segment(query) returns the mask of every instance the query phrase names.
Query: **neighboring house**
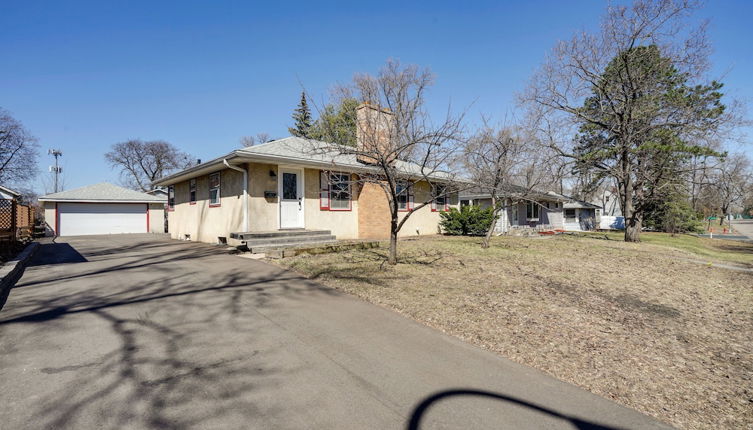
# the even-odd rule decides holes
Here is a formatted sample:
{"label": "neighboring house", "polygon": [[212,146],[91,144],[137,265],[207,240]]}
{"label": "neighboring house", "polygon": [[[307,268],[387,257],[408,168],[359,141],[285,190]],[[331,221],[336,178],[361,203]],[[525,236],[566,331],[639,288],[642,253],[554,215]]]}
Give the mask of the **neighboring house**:
{"label": "neighboring house", "polygon": [[[390,214],[387,197],[379,184],[358,180],[360,175],[378,175],[378,169],[353,154],[343,154],[335,144],[311,141],[296,137],[289,137],[254,146],[239,149],[210,161],[196,165],[156,181],[155,186],[168,187],[168,230],[173,238],[194,240],[211,243],[222,243],[248,232],[276,232],[280,230],[328,230],[339,239],[382,239],[390,237]],[[400,236],[435,234],[439,232],[439,213],[457,205],[457,194],[448,194],[417,210],[418,203],[431,199],[433,187],[441,186],[450,181],[450,174],[438,173],[429,177],[430,183],[422,179],[421,166],[401,160],[394,160],[396,169],[416,183],[403,195],[400,205],[403,213],[414,212],[400,231]],[[384,110],[363,104],[357,110],[359,116],[369,114],[390,114]]]}
{"label": "neighboring house", "polygon": [[42,196],[38,200],[43,204],[48,235],[64,236],[127,233],[164,233],[164,211],[165,199],[107,183],[100,183],[92,185]]}
{"label": "neighboring house", "polygon": [[34,216],[33,208],[29,205],[22,205],[20,202],[22,195],[18,192],[4,186],[0,186],[0,242],[10,241],[14,241],[31,235],[31,230],[33,226]]}
{"label": "neighboring house", "polygon": [[[521,187],[507,185],[501,194],[502,204],[505,209],[501,211],[495,230],[496,233],[505,233],[512,229],[526,228],[545,229],[563,229],[562,204],[568,200],[564,197],[555,193],[536,191],[532,192]],[[468,205],[476,205],[487,208],[491,206],[491,194],[479,188],[459,193],[461,206]]]}
{"label": "neighboring house", "polygon": [[563,204],[564,212],[564,229],[567,231],[583,231],[594,230],[599,228],[601,220],[601,207],[597,205],[566,196],[562,196],[569,199]]}
{"label": "neighboring house", "polygon": [[617,191],[614,187],[608,186],[610,187],[603,187],[591,201],[589,202],[602,208],[602,215],[605,216],[622,217],[621,208]]}
{"label": "neighboring house", "polygon": [[[502,193],[503,205],[506,209],[501,212],[500,217],[495,228],[496,233],[505,233],[512,229],[529,228],[541,230],[549,230],[584,231],[598,228],[601,217],[601,207],[587,202],[580,201],[571,197],[552,192],[530,191],[524,188],[515,186],[508,186]],[[463,192],[459,195],[461,206],[470,204],[485,207],[491,206],[491,198],[490,193],[477,189]]]}
{"label": "neighboring house", "polygon": [[0,199],[5,200],[19,200],[21,196],[21,193],[5,187],[4,186],[0,186]]}
{"label": "neighboring house", "polygon": [[147,194],[155,196],[162,198],[166,202],[167,202],[168,192],[166,189],[162,188],[155,188],[146,192],[146,195]]}

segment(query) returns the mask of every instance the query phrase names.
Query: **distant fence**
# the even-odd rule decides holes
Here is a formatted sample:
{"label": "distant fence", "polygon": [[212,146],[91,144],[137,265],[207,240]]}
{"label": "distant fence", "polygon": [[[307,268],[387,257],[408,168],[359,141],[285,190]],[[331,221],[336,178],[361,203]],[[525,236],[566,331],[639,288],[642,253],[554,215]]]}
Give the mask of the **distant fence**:
{"label": "distant fence", "polygon": [[34,223],[34,210],[30,206],[18,204],[15,200],[0,199],[0,247],[9,243],[16,242],[31,237]]}
{"label": "distant fence", "polygon": [[624,220],[624,216],[606,216],[602,215],[600,221],[599,225],[599,229],[605,230],[609,229],[616,230],[623,230],[625,227]]}

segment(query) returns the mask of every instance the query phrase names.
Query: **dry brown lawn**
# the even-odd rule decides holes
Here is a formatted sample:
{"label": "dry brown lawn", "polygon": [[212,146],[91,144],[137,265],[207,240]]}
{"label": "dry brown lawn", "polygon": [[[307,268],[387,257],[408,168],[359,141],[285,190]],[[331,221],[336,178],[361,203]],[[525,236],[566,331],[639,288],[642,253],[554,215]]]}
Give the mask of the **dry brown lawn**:
{"label": "dry brown lawn", "polygon": [[385,249],[353,250],[337,254],[306,255],[278,261],[282,264],[326,284],[407,315],[423,323],[641,411],[680,428],[753,428],[753,272],[736,271],[697,261],[729,263],[741,267],[753,267],[753,245],[684,237],[676,239],[657,235],[647,236],[649,243],[629,244],[618,241],[564,235],[541,239],[506,237],[495,238],[490,249],[481,249],[477,238],[431,237],[399,242],[401,263],[394,267],[384,264]]}

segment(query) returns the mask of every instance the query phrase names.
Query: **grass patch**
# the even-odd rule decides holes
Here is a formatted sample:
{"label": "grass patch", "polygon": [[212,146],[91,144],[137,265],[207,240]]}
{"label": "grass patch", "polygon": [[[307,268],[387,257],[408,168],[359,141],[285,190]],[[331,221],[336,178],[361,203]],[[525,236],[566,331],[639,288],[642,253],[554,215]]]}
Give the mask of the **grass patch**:
{"label": "grass patch", "polygon": [[[701,238],[693,235],[683,234],[654,233],[644,232],[641,236],[642,244],[649,244],[679,250],[698,257],[724,263],[736,263],[753,266],[753,243],[716,239]],[[584,237],[599,238],[606,238],[617,241],[623,241],[623,233],[613,232],[607,233],[581,233]]]}
{"label": "grass patch", "polygon": [[592,234],[540,238],[506,237],[494,238],[489,249],[480,248],[481,238],[453,237],[429,237],[399,242],[400,265],[385,265],[386,248],[347,251],[343,253],[293,257],[276,262],[334,287],[395,310],[452,335],[649,414],[681,428],[743,428],[753,421],[753,302],[753,273],[727,270],[691,261],[700,259],[739,264],[753,264],[753,245],[749,244],[652,233],[642,235],[642,244],[621,243],[619,234]]}

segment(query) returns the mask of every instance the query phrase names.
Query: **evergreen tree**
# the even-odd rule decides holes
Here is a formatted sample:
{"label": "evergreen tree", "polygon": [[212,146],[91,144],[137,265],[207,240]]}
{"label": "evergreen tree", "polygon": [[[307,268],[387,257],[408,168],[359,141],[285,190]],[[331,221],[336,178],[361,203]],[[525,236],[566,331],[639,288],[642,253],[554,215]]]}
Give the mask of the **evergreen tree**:
{"label": "evergreen tree", "polygon": [[722,84],[715,82],[705,85],[689,85],[689,74],[680,72],[668,58],[662,56],[658,46],[651,45],[631,48],[617,55],[593,85],[592,94],[576,112],[583,121],[575,150],[580,168],[587,169],[614,177],[617,183],[626,224],[625,241],[638,241],[644,218],[661,184],[676,179],[688,157],[703,155],[714,156],[718,154],[700,141],[696,144],[695,135],[713,133],[718,127],[725,109],[720,91]]}
{"label": "evergreen tree", "polygon": [[310,138],[312,123],[312,118],[310,110],[307,103],[305,92],[302,92],[300,101],[298,106],[294,111],[292,117],[294,121],[294,127],[289,127],[288,129],[291,134],[298,137]]}
{"label": "evergreen tree", "polygon": [[356,146],[356,109],[359,104],[358,100],[351,98],[345,98],[340,101],[339,105],[329,104],[325,106],[320,116],[316,121],[311,129],[311,138],[326,142],[335,143],[347,146]]}

